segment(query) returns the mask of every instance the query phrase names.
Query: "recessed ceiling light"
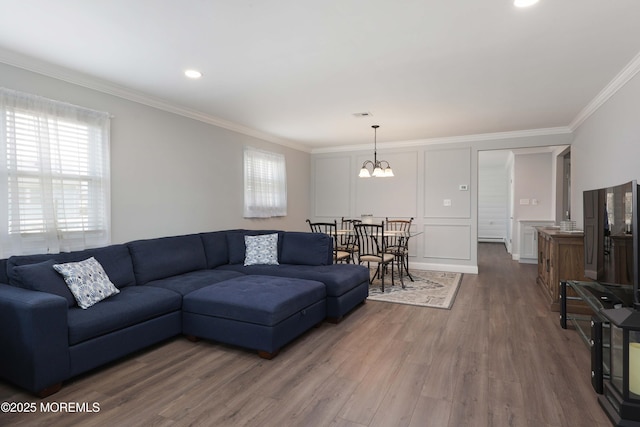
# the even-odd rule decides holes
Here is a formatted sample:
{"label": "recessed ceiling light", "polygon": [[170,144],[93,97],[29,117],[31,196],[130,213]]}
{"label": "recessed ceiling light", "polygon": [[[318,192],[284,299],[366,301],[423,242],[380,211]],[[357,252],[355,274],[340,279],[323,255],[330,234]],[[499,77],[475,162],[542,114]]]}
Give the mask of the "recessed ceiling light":
{"label": "recessed ceiling light", "polygon": [[528,7],[533,5],[537,3],[540,0],[514,0],[514,5],[517,7]]}
{"label": "recessed ceiling light", "polygon": [[189,69],[184,72],[184,73],[188,78],[195,79],[202,77],[202,73],[199,71],[191,69]]}

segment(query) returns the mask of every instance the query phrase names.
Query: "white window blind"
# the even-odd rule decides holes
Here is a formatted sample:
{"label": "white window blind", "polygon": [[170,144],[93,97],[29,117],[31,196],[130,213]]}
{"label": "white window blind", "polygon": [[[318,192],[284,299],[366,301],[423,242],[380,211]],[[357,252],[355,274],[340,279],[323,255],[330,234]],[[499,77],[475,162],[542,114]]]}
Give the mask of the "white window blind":
{"label": "white window blind", "polygon": [[110,244],[109,114],[6,89],[0,88],[0,200],[5,201],[0,208],[0,257],[21,254],[77,250]]}
{"label": "white window blind", "polygon": [[258,218],[286,216],[287,210],[286,167],[284,155],[260,150],[247,146],[244,151],[244,218]]}

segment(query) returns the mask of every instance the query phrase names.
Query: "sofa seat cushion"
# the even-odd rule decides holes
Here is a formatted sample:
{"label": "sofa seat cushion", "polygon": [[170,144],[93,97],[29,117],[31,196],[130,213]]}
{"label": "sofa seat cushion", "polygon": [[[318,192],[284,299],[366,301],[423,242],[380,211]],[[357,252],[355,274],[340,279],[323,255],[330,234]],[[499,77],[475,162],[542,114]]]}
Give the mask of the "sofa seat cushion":
{"label": "sofa seat cushion", "polygon": [[68,312],[69,344],[72,345],[118,330],[137,324],[161,315],[180,310],[182,298],[179,294],[169,290],[146,286],[134,286],[121,289],[119,293],[85,310],[78,307],[70,308]]}
{"label": "sofa seat cushion", "polygon": [[183,312],[192,313],[267,326],[273,326],[307,307],[322,301],[326,296],[325,287],[322,283],[315,281],[281,277],[253,275],[239,277],[211,285],[193,292],[185,296],[183,302]]}
{"label": "sofa seat cushion", "polygon": [[230,270],[239,272],[250,275],[261,275],[296,278],[319,281],[325,284],[327,296],[334,297],[341,296],[365,281],[369,281],[369,272],[367,268],[363,266],[351,264],[337,264],[322,266],[312,266],[281,264],[277,266],[265,265],[244,266],[242,265],[226,265],[218,267],[217,270]]}
{"label": "sofa seat cushion", "polygon": [[178,293],[184,296],[198,289],[223,281],[237,277],[243,276],[243,274],[235,271],[215,270],[200,270],[193,272],[187,273],[163,279],[155,280],[147,283],[146,286],[150,286],[167,289]]}

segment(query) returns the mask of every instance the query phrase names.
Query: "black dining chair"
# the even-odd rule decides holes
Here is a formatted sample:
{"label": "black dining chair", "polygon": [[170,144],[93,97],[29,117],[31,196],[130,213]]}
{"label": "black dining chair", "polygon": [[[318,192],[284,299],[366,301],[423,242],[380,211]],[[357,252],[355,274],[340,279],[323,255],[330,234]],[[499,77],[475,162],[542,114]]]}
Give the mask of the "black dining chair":
{"label": "black dining chair", "polygon": [[409,250],[408,245],[410,234],[410,230],[413,218],[407,219],[390,219],[387,217],[384,224],[387,231],[386,240],[387,243],[386,248],[387,253],[393,254],[396,258],[402,277],[402,271],[403,269],[412,282],[414,280],[409,272],[408,259]]}
{"label": "black dining chair", "polygon": [[355,257],[359,250],[357,242],[357,238],[353,226],[362,222],[361,220],[355,219],[348,219],[341,217],[340,228],[337,235],[338,243],[338,250],[344,251],[350,253],[350,262],[355,264],[356,261]]}
{"label": "black dining chair", "polygon": [[381,280],[381,289],[384,293],[384,286],[385,268],[391,263],[391,270],[392,286],[394,286],[394,265],[395,255],[386,252],[384,228],[383,224],[359,224],[353,225],[358,239],[359,254],[358,258],[360,264],[366,262],[369,269],[371,263],[376,263],[377,267],[375,275],[370,280],[370,284],[378,276]]}

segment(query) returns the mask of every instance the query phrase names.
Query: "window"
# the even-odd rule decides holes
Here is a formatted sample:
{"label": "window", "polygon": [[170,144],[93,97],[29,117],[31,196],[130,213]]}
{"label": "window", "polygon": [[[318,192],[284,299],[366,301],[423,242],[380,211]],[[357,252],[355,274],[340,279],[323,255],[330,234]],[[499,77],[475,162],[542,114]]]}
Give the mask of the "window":
{"label": "window", "polygon": [[286,173],[285,159],[283,155],[259,150],[247,146],[244,151],[244,183],[245,187],[244,198],[244,218],[258,218],[286,216],[287,212]]}
{"label": "window", "polygon": [[0,88],[0,208],[0,258],[16,254],[68,251],[110,244],[109,157],[109,130],[110,120],[108,114],[6,89]]}

